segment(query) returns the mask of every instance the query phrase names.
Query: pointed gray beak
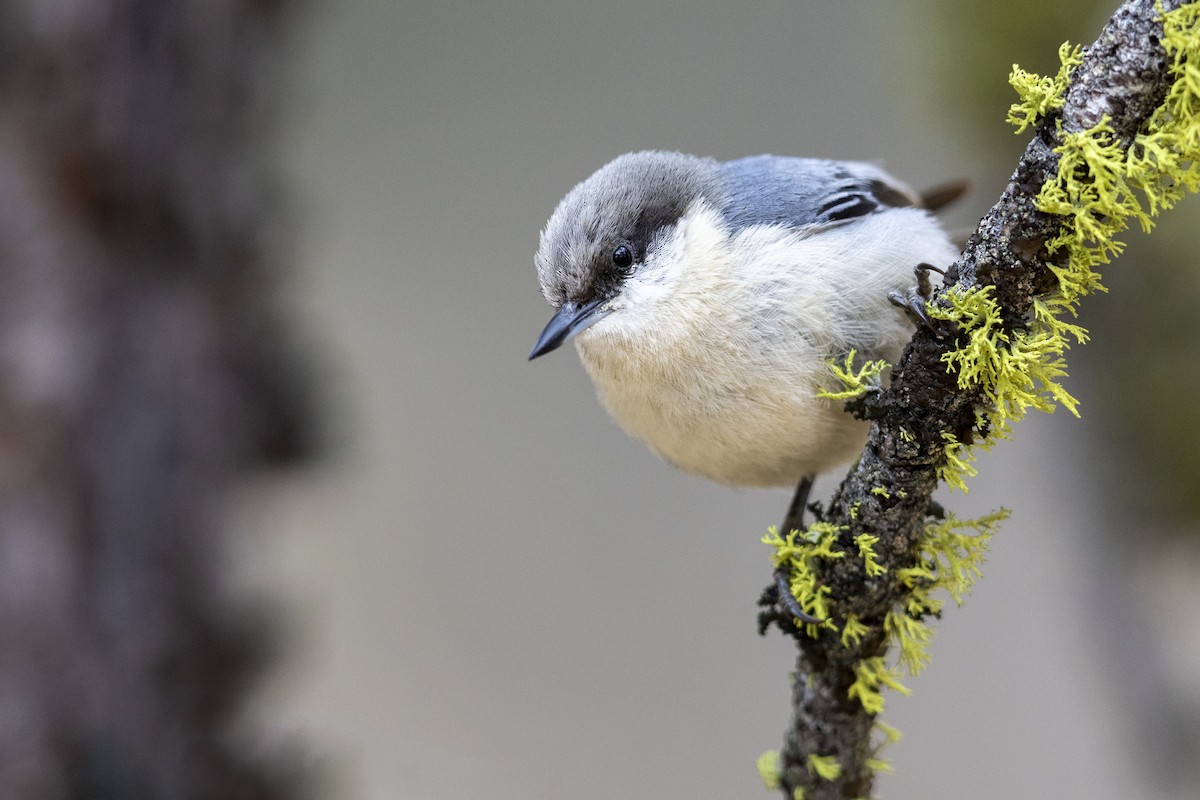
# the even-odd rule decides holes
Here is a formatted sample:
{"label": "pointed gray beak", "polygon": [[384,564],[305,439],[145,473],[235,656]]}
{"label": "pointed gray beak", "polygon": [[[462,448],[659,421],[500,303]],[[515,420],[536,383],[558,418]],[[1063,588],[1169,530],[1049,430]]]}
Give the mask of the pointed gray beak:
{"label": "pointed gray beak", "polygon": [[553,351],[589,326],[611,313],[611,309],[601,309],[604,298],[599,298],[580,305],[570,302],[564,303],[553,316],[537,340],[529,356],[529,360]]}

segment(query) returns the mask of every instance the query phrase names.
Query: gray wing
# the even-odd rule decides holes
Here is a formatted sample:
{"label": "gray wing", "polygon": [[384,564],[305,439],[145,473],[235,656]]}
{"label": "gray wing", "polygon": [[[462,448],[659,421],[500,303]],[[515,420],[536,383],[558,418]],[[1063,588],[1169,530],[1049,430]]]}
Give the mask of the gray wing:
{"label": "gray wing", "polygon": [[919,206],[920,200],[908,188],[870,163],[782,157],[763,155],[726,162],[721,165],[728,203],[723,216],[734,231],[758,224],[782,224],[792,227],[837,224],[889,207]]}

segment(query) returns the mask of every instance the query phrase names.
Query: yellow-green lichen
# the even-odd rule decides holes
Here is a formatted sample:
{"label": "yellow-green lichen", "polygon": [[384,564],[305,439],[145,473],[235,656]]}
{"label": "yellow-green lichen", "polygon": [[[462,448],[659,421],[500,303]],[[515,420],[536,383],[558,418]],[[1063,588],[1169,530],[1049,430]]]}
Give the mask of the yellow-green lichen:
{"label": "yellow-green lichen", "polygon": [[1020,97],[1011,107],[1006,120],[1017,127],[1017,133],[1021,133],[1028,127],[1035,124],[1052,111],[1062,107],[1068,79],[1071,70],[1082,61],[1081,49],[1064,42],[1059,48],[1060,70],[1054,77],[1043,77],[1026,71],[1014,64],[1008,81]]}
{"label": "yellow-green lichen", "polygon": [[1036,207],[1047,213],[1065,217],[1059,236],[1047,245],[1052,252],[1067,246],[1069,257],[1067,267],[1056,267],[1064,298],[1069,302],[1090,292],[1098,286],[1099,279],[1092,268],[1107,263],[1121,252],[1124,244],[1114,237],[1127,229],[1130,220],[1137,220],[1146,232],[1152,227],[1150,217],[1142,210],[1133,181],[1126,168],[1126,152],[1105,115],[1094,127],[1080,131],[1065,131],[1058,125],[1061,144],[1053,150],[1059,157],[1058,173],[1043,185],[1035,201]]}
{"label": "yellow-green lichen", "polygon": [[[1078,326],[1063,323],[1049,324],[1043,318],[1058,322],[1055,313],[1069,307],[1061,298],[1050,298],[1037,309],[1029,329],[1011,333],[1005,330],[993,287],[989,285],[965,290],[955,287],[946,293],[947,306],[930,308],[930,315],[940,319],[953,320],[966,335],[966,341],[961,347],[944,353],[941,360],[956,377],[960,389],[980,388],[989,401],[988,427],[989,439],[1002,438],[1009,433],[1011,423],[1021,420],[1030,409],[1051,412],[1060,404],[1077,416],[1077,401],[1057,381],[1066,374],[1063,356],[1070,343],[1065,333],[1073,333],[1080,342],[1086,333]],[[958,442],[948,442],[948,450]]]}
{"label": "yellow-green lichen", "polygon": [[876,719],[873,726],[883,734],[886,744],[896,744],[903,738],[901,731],[893,726]]}
{"label": "yellow-green lichen", "polygon": [[[930,661],[929,649],[934,629],[922,620],[926,615],[940,611],[943,602],[931,594],[944,590],[960,605],[980,573],[988,542],[997,527],[1008,515],[1002,510],[979,518],[964,520],[950,514],[926,527],[919,542],[916,565],[896,571],[907,592],[904,608],[892,610],[884,616],[883,628],[894,648],[896,663],[890,667],[883,656],[866,657],[854,665],[855,680],[848,690],[849,698],[858,701],[867,713],[878,715],[884,708],[883,687],[892,688],[906,695],[910,691],[899,681],[899,669],[903,666],[912,675],[918,674]],[[862,642],[869,630],[855,615],[848,615],[841,636],[843,646],[854,646]],[[884,745],[900,740],[900,731],[876,719],[875,723],[886,740],[875,748],[875,756]],[[891,771],[890,762],[873,756],[866,764],[872,771]],[[861,550],[864,542],[874,538],[862,534],[855,538]]]}
{"label": "yellow-green lichen", "polygon": [[909,614],[916,616],[939,612],[943,602],[932,594],[943,590],[960,606],[976,580],[980,577],[988,543],[995,530],[1009,514],[1005,509],[979,518],[962,520],[950,512],[945,518],[927,526],[922,535],[917,562],[914,566],[898,570],[898,576],[908,590],[906,609]]}
{"label": "yellow-green lichen", "polygon": [[[883,628],[896,653],[896,666],[889,668],[881,657],[864,659],[856,668],[856,680],[850,690],[850,697],[859,700],[869,713],[878,713],[884,707],[880,687],[887,686],[907,692],[899,682],[896,669],[901,666],[914,676],[928,664],[933,628],[923,621],[923,617],[940,612],[943,602],[935,593],[945,592],[959,605],[981,572],[988,542],[997,527],[1008,516],[1004,510],[975,519],[961,519],[951,513],[926,527],[919,542],[916,562],[913,566],[897,570],[897,576],[907,590],[903,607],[891,610],[884,617]],[[844,624],[841,637],[843,646],[854,646],[862,641],[869,629],[856,617],[848,616]],[[855,538],[861,546],[864,534]]]}
{"label": "yellow-green lichen", "polygon": [[879,772],[894,773],[894,768],[890,760],[876,757],[871,757],[866,760],[866,767],[874,772]]}
{"label": "yellow-green lichen", "polygon": [[821,756],[814,754],[809,754],[807,758],[807,767],[810,773],[815,775],[823,780],[829,781],[836,780],[841,774],[841,766],[837,761],[835,757],[830,755],[825,756]]}
{"label": "yellow-green lichen", "polygon": [[947,432],[942,434],[944,445],[945,460],[938,470],[939,479],[950,487],[968,493],[966,479],[977,474],[977,469],[971,464],[976,458],[967,446],[959,442],[953,434]]}
{"label": "yellow-green lichen", "polygon": [[887,569],[879,563],[873,547],[879,540],[877,536],[864,533],[855,536],[855,542],[858,547],[859,553],[863,560],[866,573],[869,577],[873,577],[886,574]]}
{"label": "yellow-green lichen", "polygon": [[840,639],[843,648],[858,645],[869,630],[858,618],[855,613],[848,613],[845,619]]}
{"label": "yellow-green lichen", "polygon": [[[855,680],[849,690],[850,698],[857,699],[868,713],[877,714],[883,709],[882,686],[908,692],[899,681],[897,669],[901,666],[915,676],[928,662],[933,629],[922,618],[940,612],[943,601],[934,594],[944,590],[959,605],[980,574],[989,538],[1008,512],[1001,511],[974,520],[962,520],[951,513],[923,529],[914,565],[897,570],[896,576],[907,590],[903,605],[887,613],[882,622],[884,632],[896,650],[896,665],[888,666],[882,657],[868,657],[855,666]],[[838,538],[846,529],[829,523],[817,522],[804,531],[793,531],[782,538],[773,527],[761,541],[774,547],[774,566],[788,570],[790,577],[789,588],[802,609],[823,622],[805,625],[809,635],[816,636],[820,627],[837,631],[828,602],[829,589],[818,579],[825,562],[846,557],[846,552],[838,547]],[[860,532],[853,540],[868,576],[877,577],[887,573],[874,550],[878,537]],[[844,648],[860,645],[871,629],[852,612],[842,620],[839,637]]]}
{"label": "yellow-green lichen", "polygon": [[883,710],[884,700],[880,689],[884,687],[893,689],[905,695],[911,694],[910,690],[899,681],[897,667],[887,665],[883,656],[871,656],[863,659],[854,665],[855,680],[848,690],[849,698],[858,701],[867,713],[877,715]]}
{"label": "yellow-green lichen", "polygon": [[773,526],[760,541],[773,547],[775,551],[772,556],[775,567],[785,569],[790,577],[789,587],[797,602],[804,611],[823,621],[820,625],[809,624],[805,627],[811,635],[816,635],[818,627],[837,628],[831,620],[827,600],[830,590],[819,582],[822,561],[844,558],[845,553],[835,547],[838,535],[844,529],[831,523],[815,522],[804,531],[792,531],[782,537]]}
{"label": "yellow-green lichen", "polygon": [[927,526],[921,540],[920,558],[927,572],[928,588],[926,592],[940,590],[945,591],[960,606],[975,582],[982,574],[982,565],[986,558],[986,550],[992,536],[1009,514],[1008,510],[1003,509],[981,517],[963,520],[948,512],[944,518]]}
{"label": "yellow-green lichen", "polygon": [[781,785],[781,775],[779,755],[778,750],[767,750],[756,759],[756,767],[766,790],[778,790]]}
{"label": "yellow-green lichen", "polygon": [[1060,159],[1058,174],[1044,185],[1036,201],[1038,209],[1064,217],[1061,234],[1048,244],[1053,252],[1064,248],[1069,259],[1059,275],[1065,300],[1072,303],[1080,295],[1071,293],[1089,287],[1093,268],[1108,263],[1124,246],[1117,239],[1135,220],[1144,231],[1151,230],[1155,216],[1173,207],[1186,193],[1200,191],[1200,3],[1191,2],[1163,15],[1163,43],[1173,80],[1164,100],[1126,149],[1116,140],[1107,117],[1086,131],[1060,131],[1062,142],[1055,150]]}
{"label": "yellow-green lichen", "polygon": [[818,397],[830,400],[850,400],[860,397],[869,391],[879,388],[882,375],[890,365],[884,360],[866,361],[856,368],[855,363],[856,351],[852,349],[846,356],[841,366],[835,361],[829,361],[829,367],[833,377],[839,381],[843,388],[838,391],[822,389],[817,392]]}
{"label": "yellow-green lichen", "polygon": [[891,610],[885,617],[884,627],[890,638],[897,645],[899,663],[903,665],[910,675],[917,675],[931,661],[928,650],[933,634],[932,628],[917,617]]}

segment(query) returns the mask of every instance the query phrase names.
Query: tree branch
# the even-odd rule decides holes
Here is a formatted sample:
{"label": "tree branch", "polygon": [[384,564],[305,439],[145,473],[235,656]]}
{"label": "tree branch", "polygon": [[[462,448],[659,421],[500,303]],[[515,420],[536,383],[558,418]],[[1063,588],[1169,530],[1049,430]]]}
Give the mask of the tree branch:
{"label": "tree branch", "polygon": [[[776,616],[770,620],[795,637],[799,650],[793,697],[793,716],[780,754],[778,784],[789,799],[798,788],[806,799],[869,797],[874,775],[872,734],[879,708],[864,700],[863,689],[877,690],[895,679],[882,661],[894,643],[928,634],[921,619],[936,615],[940,606],[914,589],[927,588],[931,566],[925,538],[932,493],[955,448],[989,438],[998,400],[985,384],[967,382],[947,368],[947,355],[969,346],[969,330],[964,322],[941,335],[925,328],[916,333],[895,369],[889,389],[858,403],[858,413],[874,420],[864,452],[814,526],[794,541],[817,572],[810,599],[831,611],[825,624],[797,626]],[[1064,135],[1091,130],[1107,118],[1113,141],[1125,152],[1165,99],[1175,79],[1164,47],[1161,16],[1153,0],[1131,0],[1120,7],[1071,73],[1064,98],[1040,122],[1002,196],[982,220],[930,308],[951,309],[954,299],[987,289],[996,312],[994,340],[1010,343],[1036,326],[1036,303],[1063,291],[1068,253],[1061,245],[1065,217],[1040,210],[1036,200],[1044,185],[1057,178]],[[823,557],[812,549],[823,546],[834,555]],[[861,556],[865,533],[871,554]],[[1161,3],[1169,11],[1180,2]]]}

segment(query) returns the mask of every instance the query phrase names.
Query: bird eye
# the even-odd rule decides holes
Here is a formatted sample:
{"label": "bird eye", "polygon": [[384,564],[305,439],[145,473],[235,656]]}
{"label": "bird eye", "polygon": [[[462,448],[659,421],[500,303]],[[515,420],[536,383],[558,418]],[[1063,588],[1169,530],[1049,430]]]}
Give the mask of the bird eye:
{"label": "bird eye", "polygon": [[624,245],[619,245],[612,251],[612,260],[614,265],[621,270],[627,270],[632,266],[634,258],[631,249]]}

